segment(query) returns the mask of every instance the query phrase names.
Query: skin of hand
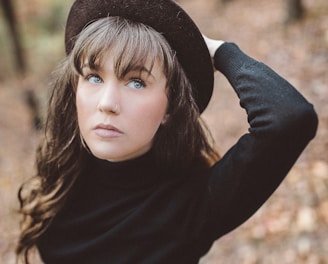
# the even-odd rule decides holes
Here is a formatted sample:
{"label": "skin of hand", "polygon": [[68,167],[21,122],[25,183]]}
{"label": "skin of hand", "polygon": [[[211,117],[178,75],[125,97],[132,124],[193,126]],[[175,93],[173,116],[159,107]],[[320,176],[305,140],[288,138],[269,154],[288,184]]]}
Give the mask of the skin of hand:
{"label": "skin of hand", "polygon": [[202,35],[207,46],[210,54],[211,58],[213,58],[217,49],[225,42],[221,40],[217,40],[209,38],[203,34]]}

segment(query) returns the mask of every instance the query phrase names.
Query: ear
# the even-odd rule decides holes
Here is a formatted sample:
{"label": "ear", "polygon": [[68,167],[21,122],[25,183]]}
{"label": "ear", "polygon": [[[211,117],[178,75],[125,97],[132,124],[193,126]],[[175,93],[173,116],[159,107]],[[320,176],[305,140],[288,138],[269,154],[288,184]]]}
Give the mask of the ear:
{"label": "ear", "polygon": [[170,117],[170,115],[169,114],[165,114],[161,122],[161,125],[165,125],[168,121]]}

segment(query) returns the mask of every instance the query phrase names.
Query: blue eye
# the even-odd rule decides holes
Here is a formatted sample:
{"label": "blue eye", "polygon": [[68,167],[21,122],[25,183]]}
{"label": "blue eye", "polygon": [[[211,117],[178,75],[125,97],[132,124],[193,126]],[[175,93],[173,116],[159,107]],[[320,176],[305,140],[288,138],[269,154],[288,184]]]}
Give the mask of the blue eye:
{"label": "blue eye", "polygon": [[141,89],[145,87],[145,83],[142,80],[138,79],[133,79],[129,81],[127,85],[129,87],[135,89]]}
{"label": "blue eye", "polygon": [[95,75],[88,75],[86,79],[91,83],[97,84],[100,83],[104,82],[102,80],[99,76]]}

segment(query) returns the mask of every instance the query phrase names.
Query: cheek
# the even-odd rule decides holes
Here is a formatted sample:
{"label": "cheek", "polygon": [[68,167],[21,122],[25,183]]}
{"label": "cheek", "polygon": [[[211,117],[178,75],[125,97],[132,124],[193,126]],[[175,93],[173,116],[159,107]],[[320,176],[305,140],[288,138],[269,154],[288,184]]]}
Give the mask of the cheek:
{"label": "cheek", "polygon": [[78,92],[76,94],[76,109],[77,113],[78,123],[81,133],[83,133],[84,127],[86,125],[88,118],[90,110],[90,100],[88,103],[88,99],[82,94]]}
{"label": "cheek", "polygon": [[167,104],[167,99],[168,98],[164,97],[159,100],[152,100],[146,104],[141,104],[137,107],[133,109],[133,114],[132,118],[134,125],[133,132],[134,130],[135,135],[138,135],[138,138],[144,138],[144,140],[148,140],[152,141],[152,140],[156,133],[159,127],[165,120]]}
{"label": "cheek", "polygon": [[156,130],[158,129],[158,128],[165,120],[167,109],[167,98],[165,97],[160,100],[157,100],[153,102],[149,105],[145,107],[141,110],[141,113],[143,113],[143,120],[148,123],[148,125],[152,127]]}
{"label": "cheek", "polygon": [[79,123],[80,123],[81,117],[82,115],[83,117],[83,109],[85,109],[83,105],[84,105],[83,102],[83,101],[78,93],[76,95],[76,107],[77,115]]}

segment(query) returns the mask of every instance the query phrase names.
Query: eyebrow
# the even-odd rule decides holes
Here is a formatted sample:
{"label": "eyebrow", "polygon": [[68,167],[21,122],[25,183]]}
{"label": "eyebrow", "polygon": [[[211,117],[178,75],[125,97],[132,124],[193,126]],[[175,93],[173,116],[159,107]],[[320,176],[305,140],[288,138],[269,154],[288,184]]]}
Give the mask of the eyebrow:
{"label": "eyebrow", "polygon": [[150,70],[144,66],[138,65],[130,66],[130,65],[122,72],[122,76],[124,76],[128,74],[130,72],[137,72],[141,73],[144,72],[148,74],[148,76],[153,77],[151,78],[155,79],[154,75],[152,74],[151,70]]}
{"label": "eyebrow", "polygon": [[83,71],[83,69],[88,69],[98,71],[100,67],[99,66],[94,64],[95,65],[92,65],[96,67],[91,67],[89,66],[93,66],[88,63],[84,63],[84,65],[83,63],[80,69]]}

